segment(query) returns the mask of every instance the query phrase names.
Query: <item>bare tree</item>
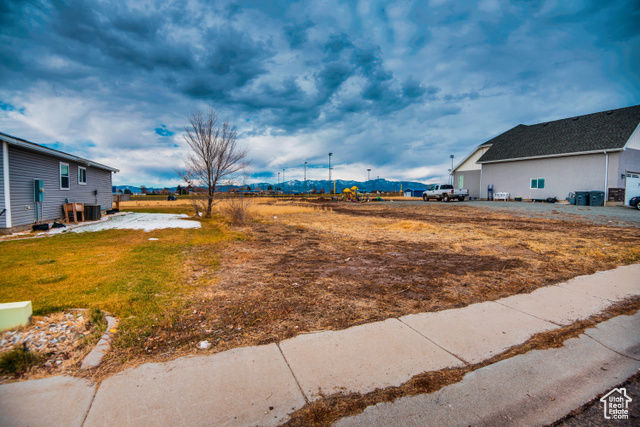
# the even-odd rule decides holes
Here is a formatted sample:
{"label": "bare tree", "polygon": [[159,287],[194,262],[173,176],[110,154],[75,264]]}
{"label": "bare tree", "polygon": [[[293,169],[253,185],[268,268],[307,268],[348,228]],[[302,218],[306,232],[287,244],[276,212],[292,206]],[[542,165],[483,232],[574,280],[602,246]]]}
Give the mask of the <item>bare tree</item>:
{"label": "bare tree", "polygon": [[204,210],[205,217],[211,216],[216,184],[222,179],[231,175],[245,168],[249,163],[245,160],[249,149],[237,147],[237,139],[236,126],[225,119],[220,125],[216,111],[211,108],[205,112],[198,110],[189,115],[189,125],[185,127],[184,139],[192,151],[185,158],[186,168],[180,174],[189,185],[199,185],[206,188],[206,206]]}

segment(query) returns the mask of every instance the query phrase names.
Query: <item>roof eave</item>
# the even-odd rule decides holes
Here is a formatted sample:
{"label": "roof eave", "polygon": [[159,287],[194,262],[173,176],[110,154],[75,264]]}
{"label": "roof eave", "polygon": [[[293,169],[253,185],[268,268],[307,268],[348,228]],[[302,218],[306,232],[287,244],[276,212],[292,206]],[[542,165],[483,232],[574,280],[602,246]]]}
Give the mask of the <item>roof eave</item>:
{"label": "roof eave", "polygon": [[623,146],[622,148],[604,149],[589,151],[579,152],[563,153],[550,155],[534,156],[514,158],[483,161],[480,159],[477,163],[481,164],[498,163],[517,161],[550,158],[573,156],[595,154],[604,154],[613,152],[624,151],[625,149]]}
{"label": "roof eave", "polygon": [[108,166],[86,159],[59,151],[33,143],[10,136],[6,134],[0,134],[0,139],[11,145],[33,151],[39,152],[60,158],[89,166],[106,170],[117,173],[121,170]]}
{"label": "roof eave", "polygon": [[459,167],[463,164],[477,152],[481,149],[489,147],[493,144],[491,143],[483,143],[477,147],[456,165],[452,172],[456,172]]}

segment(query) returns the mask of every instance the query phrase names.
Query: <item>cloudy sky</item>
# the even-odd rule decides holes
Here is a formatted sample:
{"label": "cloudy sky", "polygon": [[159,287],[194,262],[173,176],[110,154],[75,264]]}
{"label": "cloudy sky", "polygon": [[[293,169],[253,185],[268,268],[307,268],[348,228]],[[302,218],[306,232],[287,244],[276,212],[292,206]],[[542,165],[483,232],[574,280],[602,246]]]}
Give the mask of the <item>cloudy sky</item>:
{"label": "cloudy sky", "polygon": [[81,0],[35,1],[1,0],[0,5],[0,131],[119,168],[113,184],[160,186],[180,184],[178,174],[186,149],[182,134],[190,111],[211,106],[238,125],[240,143],[249,147],[254,181],[275,181],[284,167],[286,180],[302,178],[302,164],[309,162],[308,179],[327,179],[328,152],[332,152],[333,178],[365,180],[370,167],[372,177],[430,182],[446,179],[451,154],[459,161],[475,146],[520,123],[529,124],[640,104],[640,4],[638,0],[460,1],[262,1]]}

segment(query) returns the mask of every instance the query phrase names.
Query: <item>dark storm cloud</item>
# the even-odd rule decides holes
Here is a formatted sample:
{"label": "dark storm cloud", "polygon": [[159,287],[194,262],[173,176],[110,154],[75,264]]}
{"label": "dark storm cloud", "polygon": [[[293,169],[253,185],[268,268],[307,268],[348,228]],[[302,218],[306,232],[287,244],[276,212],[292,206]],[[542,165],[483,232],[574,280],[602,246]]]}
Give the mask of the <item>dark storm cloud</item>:
{"label": "dark storm cloud", "polygon": [[[41,135],[45,144],[59,141],[80,144],[88,138],[98,142],[94,152],[108,152],[114,147],[130,150],[128,169],[145,156],[135,149],[165,148],[181,143],[179,133],[190,110],[211,105],[240,122],[241,137],[255,138],[254,144],[273,144],[257,162],[258,167],[303,160],[321,164],[318,153],[335,152],[336,161],[344,163],[371,162],[371,167],[402,171],[434,166],[454,152],[458,158],[480,143],[518,123],[531,123],[633,104],[640,98],[640,25],[640,5],[637,0],[605,2],[492,1],[407,2],[281,1],[208,1],[59,0],[26,1],[0,0],[0,124],[16,133]],[[177,161],[165,152],[165,164],[139,172],[160,177],[162,168]]]}
{"label": "dark storm cloud", "polygon": [[315,25],[312,21],[307,21],[301,24],[286,25],[284,28],[284,34],[289,43],[289,46],[293,49],[299,48],[304,45],[307,41],[307,30]]}
{"label": "dark storm cloud", "polygon": [[265,72],[264,61],[274,54],[265,44],[253,40],[246,35],[233,29],[227,28],[223,29],[213,29],[206,32],[205,39],[210,43],[196,69],[191,73],[176,78],[181,82],[180,89],[188,95],[194,98],[209,100],[232,100],[234,91],[243,87],[252,80]]}
{"label": "dark storm cloud", "polygon": [[325,51],[328,55],[332,59],[336,57],[344,50],[353,46],[347,35],[343,33],[339,35],[330,35],[328,41],[324,44]]}
{"label": "dark storm cloud", "polygon": [[[366,108],[373,112],[388,112],[420,101],[424,91],[416,80],[403,84],[395,75],[384,67],[381,48],[368,42],[356,41],[344,32],[318,33],[313,41],[308,40],[308,32],[317,25],[310,19],[280,27],[279,31],[292,49],[305,45],[310,52],[322,52],[321,56],[309,56],[305,63],[316,69],[312,74],[314,90],[306,93],[296,81],[298,74],[295,69],[283,75],[277,75],[270,71],[270,63],[277,50],[273,38],[257,37],[259,33],[244,17],[250,12],[264,14],[265,21],[285,14],[286,4],[236,3],[217,6],[199,5],[202,13],[189,13],[181,3],[156,4],[140,9],[134,7],[135,3],[70,1],[47,3],[38,7],[27,4],[5,3],[3,7],[11,14],[26,19],[35,32],[32,38],[24,38],[17,26],[6,32],[11,42],[0,47],[0,76],[6,76],[27,86],[38,80],[56,81],[68,88],[94,90],[96,78],[104,85],[111,85],[111,96],[130,96],[131,92],[141,93],[154,80],[163,82],[169,88],[190,98],[220,105],[242,112],[268,110],[274,125],[297,131],[299,126],[316,128],[326,123],[316,121],[323,111],[342,107],[346,115]],[[365,82],[359,90],[361,99],[335,99],[348,80],[357,76],[364,78]],[[182,38],[170,37],[171,32],[185,28],[197,35]],[[206,20],[207,13],[229,21],[212,24]],[[49,63],[33,55],[35,51],[54,57]],[[40,10],[43,20],[28,12],[36,8]],[[379,9],[376,14],[388,21],[385,9]],[[339,119],[341,111],[323,115]],[[423,44],[425,39],[417,36],[416,46]]]}

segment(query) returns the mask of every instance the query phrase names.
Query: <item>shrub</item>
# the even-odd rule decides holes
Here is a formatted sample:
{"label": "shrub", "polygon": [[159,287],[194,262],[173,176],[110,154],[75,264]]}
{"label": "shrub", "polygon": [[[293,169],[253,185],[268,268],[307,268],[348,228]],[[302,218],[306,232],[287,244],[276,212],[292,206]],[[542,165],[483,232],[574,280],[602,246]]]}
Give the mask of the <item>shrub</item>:
{"label": "shrub", "polygon": [[88,318],[89,322],[96,326],[99,331],[103,331],[106,330],[107,324],[106,320],[102,311],[94,307],[89,313]]}
{"label": "shrub", "polygon": [[13,374],[21,374],[27,372],[31,367],[40,363],[42,359],[41,355],[35,352],[30,351],[23,342],[23,345],[15,347],[15,348],[1,355],[0,356],[0,371],[2,371]]}
{"label": "shrub", "polygon": [[250,198],[242,197],[234,197],[226,200],[220,209],[221,213],[225,216],[228,221],[235,225],[241,225],[245,224],[253,219],[254,215],[251,205],[252,205]]}

